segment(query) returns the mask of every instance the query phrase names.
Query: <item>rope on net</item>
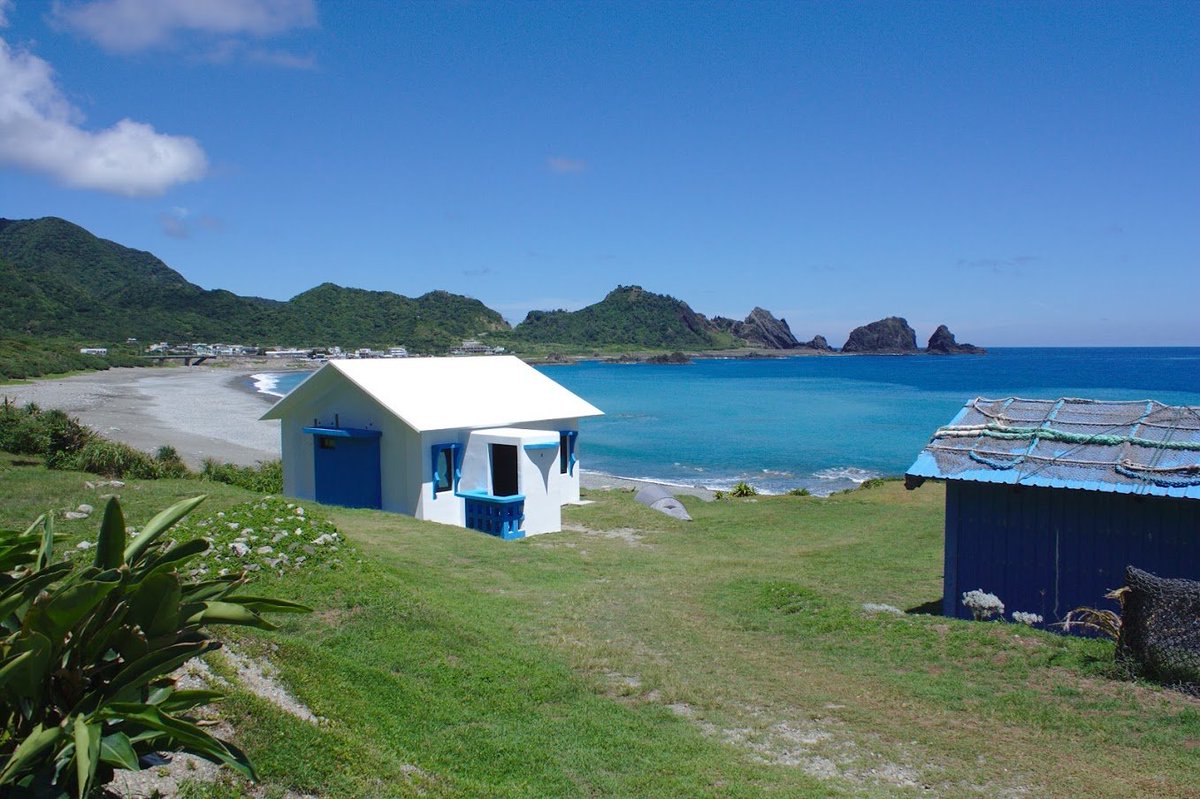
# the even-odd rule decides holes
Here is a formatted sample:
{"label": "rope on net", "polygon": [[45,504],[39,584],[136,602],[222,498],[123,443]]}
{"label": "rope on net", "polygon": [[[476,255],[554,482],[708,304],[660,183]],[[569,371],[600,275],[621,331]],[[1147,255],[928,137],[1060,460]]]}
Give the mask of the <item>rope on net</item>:
{"label": "rope on net", "polygon": [[1036,427],[1019,428],[993,424],[980,425],[953,425],[940,428],[934,433],[934,438],[976,437],[980,436],[1005,440],[1027,440],[1035,438],[1073,444],[1108,446],[1117,446],[1128,444],[1158,450],[1200,451],[1200,440],[1169,441],[1147,439],[1129,435],[1087,434]]}

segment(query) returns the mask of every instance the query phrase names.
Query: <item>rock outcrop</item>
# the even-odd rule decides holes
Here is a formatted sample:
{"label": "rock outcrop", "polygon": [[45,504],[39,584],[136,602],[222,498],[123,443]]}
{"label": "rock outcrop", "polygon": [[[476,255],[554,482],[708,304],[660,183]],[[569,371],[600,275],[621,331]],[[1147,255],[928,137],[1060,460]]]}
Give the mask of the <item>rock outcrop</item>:
{"label": "rock outcrop", "polygon": [[842,349],[846,353],[910,354],[918,352],[915,332],[903,317],[889,317],[854,329]]}
{"label": "rock outcrop", "polygon": [[755,307],[743,322],[719,316],[710,320],[715,328],[723,332],[729,333],[751,345],[757,345],[768,349],[781,350],[795,349],[806,346],[798,341],[793,334],[786,320],[775,318],[772,313],[760,307]]}
{"label": "rock outcrop", "polygon": [[824,336],[818,334],[810,341],[801,343],[799,347],[826,352],[832,352],[833,348],[828,343]]}
{"label": "rock outcrop", "polygon": [[931,354],[974,354],[979,355],[986,354],[986,349],[967,343],[958,344],[954,336],[945,324],[939,326],[929,340],[927,350]]}
{"label": "rock outcrop", "polygon": [[771,349],[792,349],[798,347],[799,343],[791,331],[785,319],[777,319],[768,311],[760,307],[755,307],[734,334],[751,342],[760,343]]}

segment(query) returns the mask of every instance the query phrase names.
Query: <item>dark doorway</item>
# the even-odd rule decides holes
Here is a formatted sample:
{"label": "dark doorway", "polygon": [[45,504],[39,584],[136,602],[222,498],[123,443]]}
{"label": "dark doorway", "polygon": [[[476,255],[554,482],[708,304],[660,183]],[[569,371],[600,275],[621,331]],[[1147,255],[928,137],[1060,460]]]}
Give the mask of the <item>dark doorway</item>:
{"label": "dark doorway", "polygon": [[517,445],[491,444],[490,449],[492,480],[492,492],[494,496],[512,496],[518,494],[518,472]]}

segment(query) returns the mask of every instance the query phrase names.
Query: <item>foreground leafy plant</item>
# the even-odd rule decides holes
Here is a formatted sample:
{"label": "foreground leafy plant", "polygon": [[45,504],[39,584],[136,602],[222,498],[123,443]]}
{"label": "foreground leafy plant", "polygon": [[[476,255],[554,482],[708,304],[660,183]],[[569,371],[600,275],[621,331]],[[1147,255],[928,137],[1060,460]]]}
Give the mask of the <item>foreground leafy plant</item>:
{"label": "foreground leafy plant", "polygon": [[283,600],[232,594],[247,581],[244,572],[199,582],[186,580],[180,569],[210,546],[203,538],[170,544],[159,538],[203,500],[203,496],[180,502],[154,516],[130,542],[119,502],[112,498],[105,509],[92,564],[81,569],[69,560],[52,563],[54,536],[52,515],[42,516],[23,532],[0,533],[0,692],[0,720],[5,731],[0,739],[0,793],[5,796],[86,797],[101,793],[117,768],[140,769],[141,758],[155,751],[182,750],[225,765],[254,780],[253,766],[236,746],[212,737],[185,714],[191,709],[221,699],[221,694],[203,690],[177,690],[170,673],[192,658],[222,646],[202,629],[217,623],[275,629],[261,614],[267,612],[307,612],[309,608]]}

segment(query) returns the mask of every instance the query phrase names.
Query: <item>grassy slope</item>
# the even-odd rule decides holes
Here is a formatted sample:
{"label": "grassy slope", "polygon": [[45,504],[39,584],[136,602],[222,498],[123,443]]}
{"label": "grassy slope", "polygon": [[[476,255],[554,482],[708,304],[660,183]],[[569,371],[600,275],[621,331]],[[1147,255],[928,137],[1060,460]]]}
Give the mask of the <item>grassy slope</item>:
{"label": "grassy slope", "polygon": [[[327,796],[682,796],[1198,796],[1200,702],[1152,688],[1111,681],[1102,674],[1112,647],[1104,642],[1069,640],[1008,625],[970,624],[926,616],[870,616],[859,609],[865,601],[912,607],[939,596],[941,492],[933,485],[910,493],[893,484],[825,500],[790,497],[689,505],[696,522],[680,523],[635,504],[627,493],[602,493],[591,506],[566,510],[566,522],[577,530],[508,545],[471,532],[374,512],[335,510],[331,516],[364,553],[357,569],[264,581],[263,587],[319,608],[312,616],[289,618],[278,634],[240,636],[243,648],[269,655],[298,696],[329,721],[318,729],[294,720],[259,699],[241,694],[225,706],[268,785]],[[53,473],[0,458],[4,525],[26,524],[42,508],[98,502],[81,475]],[[164,480],[127,485],[121,496],[133,524],[178,496],[208,491],[210,513],[250,495],[226,486]],[[70,535],[92,534],[95,521],[60,524]]]}

